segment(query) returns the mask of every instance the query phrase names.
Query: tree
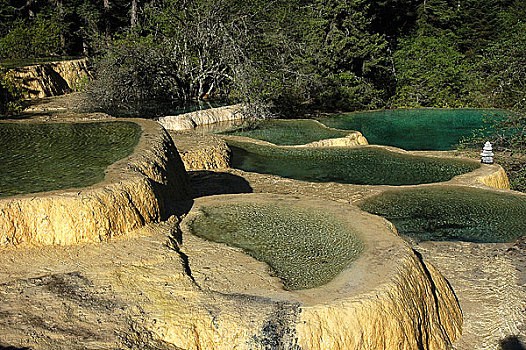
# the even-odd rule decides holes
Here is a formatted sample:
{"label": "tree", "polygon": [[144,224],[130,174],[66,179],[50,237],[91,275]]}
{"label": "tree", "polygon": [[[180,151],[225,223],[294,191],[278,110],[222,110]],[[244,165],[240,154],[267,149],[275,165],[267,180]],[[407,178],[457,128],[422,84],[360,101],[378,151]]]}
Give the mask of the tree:
{"label": "tree", "polygon": [[397,90],[391,101],[391,105],[397,107],[462,107],[465,103],[466,67],[463,61],[464,57],[456,47],[454,38],[445,33],[438,37],[432,36],[420,36],[416,38],[408,38],[400,42],[399,49],[394,55],[394,59],[397,75]]}

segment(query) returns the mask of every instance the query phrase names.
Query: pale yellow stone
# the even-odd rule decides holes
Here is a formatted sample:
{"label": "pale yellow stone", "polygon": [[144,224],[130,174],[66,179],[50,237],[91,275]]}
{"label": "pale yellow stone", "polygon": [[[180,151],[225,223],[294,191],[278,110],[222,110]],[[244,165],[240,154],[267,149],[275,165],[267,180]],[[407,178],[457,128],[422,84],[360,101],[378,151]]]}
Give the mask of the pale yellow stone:
{"label": "pale yellow stone", "polygon": [[186,130],[193,129],[198,126],[212,124],[222,122],[245,119],[245,116],[242,112],[242,107],[239,105],[233,105],[207,109],[173,116],[167,116],[159,118],[158,122],[168,130]]}
{"label": "pale yellow stone", "polygon": [[336,138],[326,139],[309,143],[304,145],[299,145],[296,147],[343,147],[350,146],[367,145],[369,144],[367,140],[360,132],[356,131],[350,131],[349,135],[340,138]]}
{"label": "pale yellow stone", "polygon": [[[183,349],[265,349],[265,344],[256,340],[277,338],[285,349],[297,344],[302,349],[316,350],[339,349],[448,349],[461,332],[462,314],[454,294],[446,281],[434,268],[417,257],[411,248],[391,231],[385,220],[362,212],[354,207],[333,202],[260,194],[256,195],[229,195],[200,198],[182,224],[183,235],[181,249],[188,258],[188,265],[199,290],[184,291],[185,303],[150,291],[159,288],[140,280],[140,274],[130,271],[124,284],[136,286],[151,296],[146,304],[141,304],[150,313],[155,313],[161,321],[153,332],[163,340]],[[204,241],[189,235],[186,222],[197,214],[199,206],[237,202],[276,202],[309,207],[329,212],[358,230],[366,249],[351,266],[326,285],[311,289],[287,292],[278,284],[262,277],[259,269],[249,265],[239,249]],[[267,331],[281,332],[283,337],[265,333],[266,325],[272,326]]]}
{"label": "pale yellow stone", "polygon": [[504,169],[500,165],[496,165],[495,168],[497,168],[495,171],[485,176],[479,177],[475,180],[487,186],[500,189],[510,189],[510,183],[506,173]]}
{"label": "pale yellow stone", "polygon": [[230,168],[231,152],[225,141],[215,135],[209,134],[204,134],[200,135],[192,131],[178,132],[170,131],[170,134],[175,143],[179,153],[187,171],[194,170],[204,170],[223,169]]}
{"label": "pale yellow stone", "polygon": [[22,86],[28,90],[28,97],[32,99],[61,95],[79,90],[82,86],[92,75],[87,63],[87,59],[76,59],[78,60],[58,61],[39,64],[13,69],[12,71],[15,78],[20,81]]}

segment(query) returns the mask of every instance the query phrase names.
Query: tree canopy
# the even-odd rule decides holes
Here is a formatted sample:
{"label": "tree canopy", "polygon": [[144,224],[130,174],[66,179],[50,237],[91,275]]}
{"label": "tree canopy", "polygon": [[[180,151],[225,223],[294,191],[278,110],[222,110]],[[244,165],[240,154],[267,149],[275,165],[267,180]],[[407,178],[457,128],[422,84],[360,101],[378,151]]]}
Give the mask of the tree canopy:
{"label": "tree canopy", "polygon": [[161,100],[179,103],[208,98],[224,98],[249,102],[256,114],[276,113],[294,115],[315,111],[351,110],[390,107],[483,107],[524,108],[526,91],[526,11],[521,0],[268,0],[204,0],[0,0],[0,58],[16,59],[49,56],[88,56],[94,58],[95,78],[90,95],[104,109],[122,109],[135,110],[149,101]]}

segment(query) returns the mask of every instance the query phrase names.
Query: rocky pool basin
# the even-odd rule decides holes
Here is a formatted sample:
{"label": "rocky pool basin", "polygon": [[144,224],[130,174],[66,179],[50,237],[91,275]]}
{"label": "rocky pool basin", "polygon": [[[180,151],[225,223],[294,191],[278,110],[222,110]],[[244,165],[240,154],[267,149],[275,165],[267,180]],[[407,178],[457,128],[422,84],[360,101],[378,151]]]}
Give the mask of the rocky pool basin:
{"label": "rocky pool basin", "polygon": [[368,212],[384,217],[394,224],[400,233],[418,241],[426,240],[441,241],[464,241],[480,243],[495,243],[510,242],[526,233],[526,196],[519,193],[508,191],[500,191],[458,186],[429,186],[416,189],[389,190],[360,202],[358,206]]}
{"label": "rocky pool basin", "polygon": [[[430,341],[438,347],[444,347],[457,336],[461,322],[461,316],[454,295],[445,281],[433,267],[424,263],[396,233],[388,222],[348,205],[309,198],[266,194],[242,194],[204,197],[196,200],[192,209],[180,225],[182,230],[177,249],[187,256],[187,268],[202,291],[213,291],[225,297],[245,300],[244,313],[256,306],[261,312],[252,314],[253,322],[237,326],[229,330],[216,323],[218,332],[225,335],[241,328],[249,334],[260,334],[256,326],[260,317],[270,320],[259,304],[264,300],[283,305],[280,343],[285,347],[295,344],[304,349],[327,349],[369,348],[381,344],[386,348],[411,348],[418,337],[407,336],[417,328],[424,329]],[[173,330],[175,345],[185,349],[196,340],[183,337],[182,331]],[[208,334],[202,331],[199,341],[205,344]],[[363,337],[380,329],[383,335]],[[219,314],[226,315],[230,313],[226,305]],[[222,348],[217,341],[210,348]],[[294,267],[293,275],[288,274],[288,267]],[[333,262],[326,260],[330,256],[336,256]],[[312,265],[300,267],[294,264]],[[432,292],[435,287],[441,292]],[[263,254],[259,247],[265,247]]]}
{"label": "rocky pool basin", "polygon": [[0,206],[0,248],[12,248],[24,246],[97,242],[134,230],[149,222],[159,221],[164,216],[164,198],[184,198],[188,192],[186,176],[183,165],[171,139],[163,128],[154,122],[135,119],[121,120],[111,119],[97,122],[37,123],[32,121],[0,123],[0,132],[4,133],[1,142],[8,142],[0,154],[3,159]]}
{"label": "rocky pool basin", "polygon": [[229,137],[226,141],[232,151],[232,167],[243,171],[277,175],[282,177],[315,182],[333,182],[362,185],[412,185],[448,181],[456,176],[474,171],[480,167],[480,163],[476,161],[446,157],[415,155],[400,150],[378,146],[336,147],[296,147],[276,146],[241,137]]}
{"label": "rocky pool basin", "polygon": [[351,130],[341,130],[330,128],[315,120],[303,119],[295,119],[291,120],[281,119],[268,119],[270,120],[252,121],[245,121],[242,125],[233,126],[230,130],[217,132],[220,134],[240,136],[265,141],[275,145],[289,145],[287,146],[300,145],[312,146],[319,145],[333,145],[346,146],[362,144],[367,144],[367,140],[361,136],[361,134]]}

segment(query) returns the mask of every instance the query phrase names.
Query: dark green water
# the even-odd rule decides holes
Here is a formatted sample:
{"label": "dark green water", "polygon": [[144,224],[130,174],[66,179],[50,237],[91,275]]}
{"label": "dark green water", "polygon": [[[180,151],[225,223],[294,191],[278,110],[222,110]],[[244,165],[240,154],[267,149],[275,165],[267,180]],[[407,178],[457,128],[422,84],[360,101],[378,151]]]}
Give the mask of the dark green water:
{"label": "dark green water", "polygon": [[346,136],[349,132],[328,129],[316,122],[311,120],[266,120],[258,122],[249,129],[242,129],[226,132],[224,134],[243,136],[266,141],[279,145],[300,145],[318,141],[324,139],[337,138]]}
{"label": "dark green water", "polygon": [[377,144],[393,146],[408,150],[453,150],[462,138],[473,136],[473,133],[482,128],[488,128],[491,124],[489,120],[503,117],[507,112],[496,110],[464,109],[401,109],[399,110],[388,110],[345,114],[319,119],[323,124],[334,128],[360,131],[368,140],[370,144]]}
{"label": "dark green water", "polygon": [[316,182],[333,182],[366,185],[409,185],[447,181],[457,175],[473,171],[481,165],[476,162],[406,155],[372,147],[348,148],[287,148],[257,145],[250,143],[228,141],[229,145],[232,151],[232,166],[245,171],[277,175],[283,177]]}
{"label": "dark green water", "polygon": [[457,241],[456,240],[475,242],[508,242],[519,236],[526,234],[526,197],[512,194],[464,187],[433,187],[417,189],[389,191],[361,202],[358,207],[371,213],[385,217],[395,225],[400,234],[409,236],[419,240]]}
{"label": "dark green water", "polygon": [[88,186],[103,180],[105,169],[111,164],[131,154],[141,135],[141,129],[138,124],[127,122],[106,122],[98,123],[0,123],[0,197]]}
{"label": "dark green water", "polygon": [[268,264],[276,275],[283,281],[286,289],[293,290],[311,288],[325,284],[350,265],[362,250],[362,243],[351,229],[331,215],[312,209],[308,209],[285,205],[232,203],[222,205],[205,207],[202,214],[190,225],[193,233],[200,237],[213,241],[244,249],[249,255]]}

